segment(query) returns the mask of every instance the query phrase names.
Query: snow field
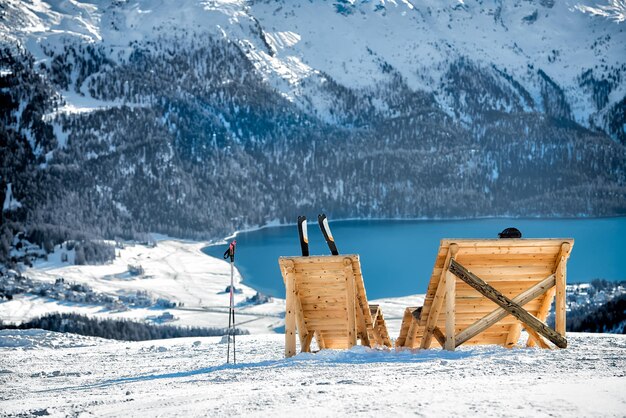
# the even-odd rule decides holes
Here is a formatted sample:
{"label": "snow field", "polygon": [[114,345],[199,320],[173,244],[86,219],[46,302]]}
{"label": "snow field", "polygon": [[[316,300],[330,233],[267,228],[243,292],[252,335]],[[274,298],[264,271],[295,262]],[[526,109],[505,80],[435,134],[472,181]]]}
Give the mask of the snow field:
{"label": "snow field", "polygon": [[[117,258],[109,264],[78,266],[60,262],[59,250],[49,256],[49,262],[37,262],[34,267],[26,270],[23,274],[36,280],[53,283],[58,277],[63,277],[66,282],[88,284],[94,291],[114,295],[118,295],[144,290],[154,297],[160,297],[184,304],[176,309],[136,308],[121,312],[109,310],[103,306],[65,302],[26,294],[16,295],[13,300],[0,303],[0,318],[8,322],[21,322],[53,312],[73,312],[101,318],[143,320],[158,315],[163,311],[171,312],[177,320],[167,323],[172,325],[210,327],[225,327],[228,323],[228,311],[229,295],[223,292],[230,283],[230,267],[227,262],[206,255],[200,250],[207,244],[192,241],[160,240],[155,248],[139,245],[128,245],[123,249],[116,249]],[[276,299],[262,305],[246,305],[245,298],[255,296],[256,290],[242,284],[240,274],[235,270],[235,287],[242,292],[235,295],[235,304],[242,304],[237,307],[237,322],[242,328],[256,333],[273,332],[273,328],[283,326],[284,300]],[[143,266],[145,273],[141,276],[129,276],[128,264]]]}
{"label": "snow field", "polygon": [[[226,344],[218,337],[193,338],[140,342],[117,342],[38,331],[0,331],[0,415],[12,416],[47,412],[52,416],[154,416],[158,415],[173,416],[301,416],[303,412],[317,416],[368,415],[383,414],[433,416],[471,415],[476,416],[623,416],[626,409],[626,335],[569,334],[570,348],[563,350],[519,349],[509,350],[496,346],[464,347],[455,352],[437,350],[411,351],[382,351],[359,347],[344,351],[325,350],[316,354],[301,354],[289,359],[283,359],[283,335],[253,335],[237,337],[238,365],[225,365]],[[22,339],[28,341],[20,347],[16,342]]]}

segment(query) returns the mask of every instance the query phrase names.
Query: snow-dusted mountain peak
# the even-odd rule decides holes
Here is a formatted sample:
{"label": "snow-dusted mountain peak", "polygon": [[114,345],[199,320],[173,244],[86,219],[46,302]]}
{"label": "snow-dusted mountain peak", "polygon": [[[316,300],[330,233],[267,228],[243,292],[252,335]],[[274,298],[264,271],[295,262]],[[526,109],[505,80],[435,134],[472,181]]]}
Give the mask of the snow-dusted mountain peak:
{"label": "snow-dusted mountain peak", "polygon": [[[170,218],[178,216],[177,204],[188,208],[185,230],[196,231],[198,205],[216,207],[221,219],[202,222],[234,229],[292,216],[293,210],[310,206],[334,209],[339,216],[414,217],[430,216],[623,214],[626,127],[626,26],[588,8],[597,8],[597,0],[566,2],[548,0],[344,1],[195,0],[165,1],[9,1],[0,5],[0,31],[5,46],[0,76],[11,91],[5,124],[27,142],[40,169],[77,160],[101,165],[102,172],[87,181],[114,213],[120,201],[130,222],[139,217],[150,225],[163,207],[174,212],[153,226],[175,229]],[[133,201],[137,193],[124,182],[131,175],[138,184],[168,182],[181,194],[155,209]],[[27,204],[16,178],[6,175],[19,201]],[[236,167],[247,173],[245,182],[228,173]],[[225,207],[247,215],[232,217]],[[89,217],[89,211],[80,211],[75,218]],[[223,182],[238,190],[232,194]]]}

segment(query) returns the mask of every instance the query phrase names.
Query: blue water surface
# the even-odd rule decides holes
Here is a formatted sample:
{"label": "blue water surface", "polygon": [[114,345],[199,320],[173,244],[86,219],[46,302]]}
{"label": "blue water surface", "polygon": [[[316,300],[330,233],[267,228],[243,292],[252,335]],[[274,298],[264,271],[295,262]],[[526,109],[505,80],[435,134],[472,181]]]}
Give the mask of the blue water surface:
{"label": "blue water surface", "polygon": [[[339,221],[330,224],[340,254],[360,254],[367,295],[369,299],[403,296],[418,293],[425,293],[433,266],[440,240],[444,238],[497,238],[497,233],[508,227],[516,227],[522,231],[524,238],[575,238],[575,243],[568,265],[568,282],[587,282],[599,277],[613,281],[626,280],[626,271],[619,265],[626,255],[626,217],[613,218],[573,219],[497,219],[422,221],[397,221],[375,220]],[[238,234],[236,238],[238,242],[236,264],[246,284],[266,294],[283,298],[285,291],[277,261],[279,256],[301,255],[297,227],[292,226],[272,227]],[[316,220],[309,223],[310,255],[330,254]],[[205,247],[205,253],[221,258],[226,247],[222,245]]]}

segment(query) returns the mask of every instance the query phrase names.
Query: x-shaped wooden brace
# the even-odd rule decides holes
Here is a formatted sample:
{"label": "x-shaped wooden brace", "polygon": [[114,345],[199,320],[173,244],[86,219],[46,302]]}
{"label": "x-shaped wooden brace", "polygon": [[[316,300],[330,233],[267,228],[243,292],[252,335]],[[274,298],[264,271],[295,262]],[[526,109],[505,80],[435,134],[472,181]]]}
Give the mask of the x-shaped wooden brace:
{"label": "x-shaped wooden brace", "polygon": [[[495,317],[499,316],[503,317],[509,314],[521,321],[525,326],[527,330],[536,340],[539,338],[537,334],[542,335],[560,348],[567,348],[567,340],[561,335],[528,312],[518,303],[510,299],[459,264],[456,260],[452,259],[450,263],[449,271],[457,277],[462,280],[483,295],[498,305],[506,312],[498,313],[499,310],[492,312],[494,318],[487,321],[483,318],[462,332],[464,339],[455,337],[455,347],[463,342],[483,331],[496,322]],[[531,300],[541,294],[554,285],[555,277],[552,275],[532,288],[514,298],[523,303],[525,299]],[[466,332],[471,328],[475,328],[469,332]],[[539,293],[533,297],[533,293]]]}
{"label": "x-shaped wooden brace", "polygon": [[[558,256],[556,272],[520,294],[512,300],[507,297],[459,264],[455,259],[459,247],[455,244],[451,245],[446,258],[429,316],[426,322],[425,332],[421,342],[421,348],[429,348],[433,335],[444,348],[452,350],[495,324],[508,315],[512,315],[522,322],[530,336],[529,345],[533,342],[538,344],[543,348],[550,348],[540,336],[541,334],[560,348],[566,348],[564,315],[565,269],[565,263],[571,248],[570,243],[564,243]],[[496,309],[458,334],[454,335],[454,276],[458,277],[500,307]],[[557,312],[557,322],[556,331],[548,327],[541,321],[524,309],[523,305],[548,292],[545,301],[540,310],[545,316],[550,306],[555,287],[561,291],[562,295],[557,294]],[[445,297],[446,303],[446,332],[445,336],[436,326],[436,322]]]}

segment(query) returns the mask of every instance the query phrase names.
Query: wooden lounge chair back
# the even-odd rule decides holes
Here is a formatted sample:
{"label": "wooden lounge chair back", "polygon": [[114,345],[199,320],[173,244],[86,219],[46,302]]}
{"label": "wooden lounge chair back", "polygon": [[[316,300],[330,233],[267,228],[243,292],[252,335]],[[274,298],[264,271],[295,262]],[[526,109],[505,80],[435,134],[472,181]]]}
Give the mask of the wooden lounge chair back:
{"label": "wooden lounge chair back", "polygon": [[279,264],[286,288],[286,310],[285,325],[286,341],[285,354],[288,357],[296,354],[295,337],[297,327],[302,352],[310,351],[311,340],[315,336],[319,347],[341,349],[349,348],[357,344],[357,338],[366,346],[382,345],[391,346],[382,314],[377,306],[368,304],[358,255],[341,255],[337,256],[279,257]]}
{"label": "wooden lounge chair back", "polygon": [[[487,240],[443,239],[440,245],[421,312],[415,314],[415,308],[407,308],[400,336],[396,342],[397,346],[428,348],[433,343],[451,349],[461,344],[496,344],[511,347],[517,344],[523,326],[531,336],[529,345],[538,344],[546,349],[548,345],[539,334],[543,335],[558,346],[565,346],[565,297],[566,263],[574,243],[574,239],[491,239]],[[557,298],[556,311],[556,333],[538,321],[545,322],[556,293]]]}

